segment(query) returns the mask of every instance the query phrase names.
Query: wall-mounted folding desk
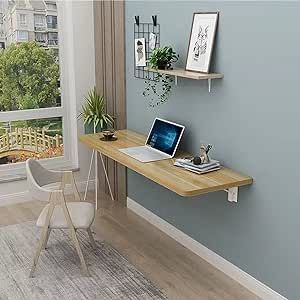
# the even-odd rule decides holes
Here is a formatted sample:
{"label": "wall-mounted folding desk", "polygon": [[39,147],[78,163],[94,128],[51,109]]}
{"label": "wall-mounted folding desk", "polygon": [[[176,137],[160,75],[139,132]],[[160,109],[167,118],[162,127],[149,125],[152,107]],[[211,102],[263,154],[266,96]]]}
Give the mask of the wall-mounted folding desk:
{"label": "wall-mounted folding desk", "polygon": [[219,191],[224,191],[228,192],[228,200],[232,202],[237,202],[238,191],[238,187],[251,184],[253,181],[252,177],[242,175],[230,169],[223,167],[220,170],[201,175],[195,174],[181,168],[174,166],[174,159],[165,160],[146,163],[140,162],[126,155],[118,150],[122,148],[144,145],[146,137],[129,130],[121,130],[116,132],[118,140],[110,142],[100,140],[100,134],[92,134],[80,136],[80,141],[87,146],[95,150],[117,162],[174,192],[184,197],[191,196],[196,196],[207,193]]}

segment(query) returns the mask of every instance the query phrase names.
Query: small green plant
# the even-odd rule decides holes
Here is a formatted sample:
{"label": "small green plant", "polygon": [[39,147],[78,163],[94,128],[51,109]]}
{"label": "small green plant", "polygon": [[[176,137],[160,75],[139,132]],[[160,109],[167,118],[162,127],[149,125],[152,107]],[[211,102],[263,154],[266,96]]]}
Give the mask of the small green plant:
{"label": "small green plant", "polygon": [[106,112],[106,102],[103,96],[100,96],[97,92],[95,86],[93,89],[89,91],[87,96],[85,97],[86,101],[86,102],[82,107],[82,111],[79,115],[78,117],[79,119],[83,119],[84,123],[89,125],[93,124],[94,128],[95,128],[99,125],[102,131],[105,127],[113,126],[114,122],[114,118]]}
{"label": "small green plant", "polygon": [[177,61],[179,56],[177,55],[175,51],[173,51],[172,47],[166,46],[165,47],[159,48],[154,49],[151,54],[149,60],[149,64],[151,68],[158,69],[169,69],[171,66],[171,64]]}
{"label": "small green plant", "polygon": [[173,51],[172,47],[168,46],[164,46],[166,47],[158,48],[154,49],[151,54],[149,60],[149,64],[151,68],[160,69],[167,69],[171,67],[171,64],[177,61],[179,56]]}
{"label": "small green plant", "polygon": [[[159,105],[167,101],[171,92],[173,80],[171,76],[163,74],[158,73],[154,81],[149,80],[145,80],[145,89],[143,92],[143,96],[146,97],[150,96],[151,98],[150,103],[149,101],[149,106],[154,107]],[[179,56],[170,46],[164,46],[166,47],[158,48],[154,49],[151,54],[148,62],[150,67],[154,69],[171,69],[171,64],[177,61]]]}

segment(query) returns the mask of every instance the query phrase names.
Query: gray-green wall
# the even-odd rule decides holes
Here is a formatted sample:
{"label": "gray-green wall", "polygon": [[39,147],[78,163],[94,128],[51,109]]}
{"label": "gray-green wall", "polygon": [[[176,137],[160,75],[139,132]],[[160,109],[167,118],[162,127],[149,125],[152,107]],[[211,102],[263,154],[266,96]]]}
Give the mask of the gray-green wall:
{"label": "gray-green wall", "polygon": [[[228,203],[224,191],[193,198],[183,198],[133,172],[128,173],[128,189],[130,197],[220,255],[289,299],[299,299],[300,253],[299,217],[300,209],[300,177],[299,173],[300,159],[299,115],[300,111],[300,3],[284,1],[280,2],[168,1],[126,1],[127,114],[128,118],[128,128],[146,134],[154,118],[158,116],[186,125],[186,130],[182,146],[189,151],[197,151],[202,140],[212,143],[215,147],[212,155],[228,166],[253,177],[255,182],[252,186],[241,188],[238,205]],[[153,109],[142,95],[144,81],[133,77],[133,19],[138,14],[141,22],[151,22],[151,15],[157,15],[161,28],[161,44],[173,46],[180,55],[179,66],[184,66],[193,11],[221,11],[214,63],[214,70],[224,73],[225,79],[213,81],[212,94],[208,93],[207,82],[180,79],[168,103]]]}

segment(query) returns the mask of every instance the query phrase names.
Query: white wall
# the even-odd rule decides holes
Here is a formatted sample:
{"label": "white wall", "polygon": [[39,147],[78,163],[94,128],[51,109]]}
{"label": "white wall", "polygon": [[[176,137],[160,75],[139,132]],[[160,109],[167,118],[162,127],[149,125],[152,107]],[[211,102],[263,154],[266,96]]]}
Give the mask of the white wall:
{"label": "white wall", "polygon": [[[80,1],[74,0],[71,5],[72,7],[73,19],[77,22],[73,22],[73,26],[74,56],[73,60],[75,77],[75,91],[73,94],[76,100],[76,104],[77,116],[80,109],[85,95],[89,89],[95,85],[95,71],[94,38],[93,1]],[[83,145],[79,144],[78,154],[80,171],[76,173],[76,180],[81,182],[86,180],[89,165],[90,155],[91,152]],[[0,202],[5,199],[5,195],[23,192],[27,191],[26,181],[13,181],[15,182],[3,183],[0,184]],[[83,127],[82,122],[78,122],[78,134],[83,134]]]}

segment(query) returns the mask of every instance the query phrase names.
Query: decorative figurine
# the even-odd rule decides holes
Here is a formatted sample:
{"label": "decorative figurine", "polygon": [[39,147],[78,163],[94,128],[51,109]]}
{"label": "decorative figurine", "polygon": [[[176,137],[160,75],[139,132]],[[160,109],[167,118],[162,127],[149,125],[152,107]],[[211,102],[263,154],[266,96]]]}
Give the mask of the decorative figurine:
{"label": "decorative figurine", "polygon": [[209,163],[210,160],[209,159],[207,151],[206,150],[207,148],[203,143],[200,147],[200,154],[201,162],[204,163]]}
{"label": "decorative figurine", "polygon": [[208,154],[211,149],[212,149],[212,145],[210,144],[209,143],[206,147],[203,143],[200,148],[200,156],[196,156],[191,159],[194,165],[198,165],[203,164],[211,162],[210,161]]}

